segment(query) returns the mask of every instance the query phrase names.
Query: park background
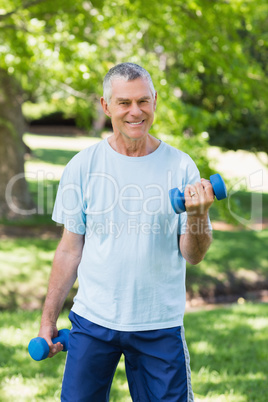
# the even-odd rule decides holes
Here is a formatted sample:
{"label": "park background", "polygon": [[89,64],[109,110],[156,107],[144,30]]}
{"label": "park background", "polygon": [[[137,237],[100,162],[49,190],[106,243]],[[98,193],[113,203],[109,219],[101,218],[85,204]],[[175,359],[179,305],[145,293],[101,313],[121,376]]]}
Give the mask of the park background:
{"label": "park background", "polygon": [[[194,267],[187,266],[187,310],[185,318],[186,335],[191,356],[192,378],[196,401],[267,402],[268,342],[267,294],[268,272],[268,210],[267,157],[268,97],[267,74],[268,38],[267,30],[268,6],[265,0],[199,0],[163,0],[159,2],[135,0],[54,1],[50,0],[0,0],[0,282],[0,401],[58,401],[65,358],[64,353],[39,363],[30,359],[27,350],[28,340],[37,335],[51,264],[61,231],[50,219],[59,178],[66,163],[80,150],[109,135],[111,126],[99,108],[99,99],[102,93],[102,80],[109,68],[120,62],[130,61],[142,65],[150,72],[158,94],[158,105],[152,134],[190,154],[204,178],[215,172],[223,174],[229,193],[228,199],[214,204],[210,212],[214,228],[214,241],[204,261]],[[111,401],[130,401],[122,359],[117,370],[111,394]],[[69,296],[59,321],[59,328],[69,327],[68,312],[76,289]]]}

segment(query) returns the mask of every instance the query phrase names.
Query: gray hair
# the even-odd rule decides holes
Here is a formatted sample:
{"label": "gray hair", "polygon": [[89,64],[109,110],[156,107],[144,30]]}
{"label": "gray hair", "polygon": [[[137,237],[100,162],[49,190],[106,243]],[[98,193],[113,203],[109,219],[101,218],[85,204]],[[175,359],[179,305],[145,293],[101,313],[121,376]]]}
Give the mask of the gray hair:
{"label": "gray hair", "polygon": [[115,79],[123,79],[126,81],[131,81],[139,78],[143,78],[147,80],[151,91],[154,98],[155,98],[155,91],[153,83],[150,75],[147,70],[137,64],[126,62],[127,63],[122,63],[115,66],[110,69],[106,75],[103,82],[103,97],[105,101],[109,104],[112,96],[112,81]]}

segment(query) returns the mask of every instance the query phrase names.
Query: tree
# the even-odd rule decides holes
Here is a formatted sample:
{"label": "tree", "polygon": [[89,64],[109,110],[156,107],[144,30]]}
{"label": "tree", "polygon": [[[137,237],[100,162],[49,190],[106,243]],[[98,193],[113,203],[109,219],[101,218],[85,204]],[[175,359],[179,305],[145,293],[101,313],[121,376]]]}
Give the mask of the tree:
{"label": "tree", "polygon": [[[81,110],[85,110],[95,97],[89,94],[95,93],[95,82],[87,88],[89,96],[78,88],[74,89],[68,85],[68,76],[72,77],[75,82],[81,80],[82,71],[78,46],[83,47],[82,32],[79,31],[79,18],[86,18],[85,10],[79,1],[77,6],[70,1],[65,1],[65,8],[62,12],[59,7],[60,2],[43,0],[29,1],[24,2],[12,1],[0,2],[1,51],[0,56],[0,163],[0,216],[9,218],[20,217],[33,213],[34,209],[25,178],[24,171],[24,148],[21,135],[26,131],[26,126],[21,109],[22,103],[29,99],[52,98],[55,93],[60,94],[61,97],[71,92],[72,96],[76,94],[77,100],[74,105]],[[70,33],[75,27],[78,40]],[[79,12],[81,8],[85,15]],[[66,62],[66,68],[62,67]]]}
{"label": "tree", "polygon": [[[265,33],[265,19],[268,13],[266,1],[260,0],[257,7],[253,0],[242,1],[176,0],[164,0],[160,2],[124,0],[66,1],[53,0],[0,0],[0,61],[2,80],[9,83],[8,94],[2,82],[2,93],[17,100],[17,110],[12,105],[13,119],[10,114],[10,108],[1,108],[0,166],[2,189],[9,188],[10,178],[23,173],[21,136],[22,132],[22,116],[18,105],[25,101],[38,102],[45,100],[56,103],[59,109],[77,116],[80,124],[85,126],[92,117],[97,116],[97,101],[102,91],[102,79],[108,69],[118,62],[131,61],[142,65],[150,71],[159,94],[157,118],[152,130],[155,135],[164,134],[196,159],[203,175],[208,174],[210,169],[206,156],[209,134],[215,143],[220,141],[221,145],[231,144],[232,139],[236,138],[235,147],[245,146],[242,140],[246,127],[250,138],[255,137],[253,145],[265,150],[266,107],[268,95],[265,85],[267,81],[265,57],[267,53],[267,43]],[[25,182],[22,189],[18,190],[22,197],[12,197],[19,207],[31,209],[31,203]],[[13,214],[2,194],[0,215]],[[252,135],[245,121],[245,115],[251,124]],[[7,157],[11,149],[16,157],[12,159]]]}
{"label": "tree", "polygon": [[25,122],[21,113],[22,94],[21,89],[16,81],[12,76],[9,76],[5,70],[0,69],[0,160],[0,215],[11,217],[18,214],[18,209],[28,210],[33,207],[33,203],[29,194],[26,181],[24,175],[24,145],[22,141],[22,135],[25,131]]}

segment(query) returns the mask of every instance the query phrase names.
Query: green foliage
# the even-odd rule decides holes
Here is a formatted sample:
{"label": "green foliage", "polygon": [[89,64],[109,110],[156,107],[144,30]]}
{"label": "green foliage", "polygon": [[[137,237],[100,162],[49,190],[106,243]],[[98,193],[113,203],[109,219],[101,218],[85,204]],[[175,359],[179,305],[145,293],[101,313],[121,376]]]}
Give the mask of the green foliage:
{"label": "green foliage", "polygon": [[131,61],[142,65],[150,71],[159,94],[159,102],[154,132],[168,135],[189,137],[199,135],[203,132],[209,132],[213,143],[234,149],[241,148],[263,150],[267,151],[266,129],[267,125],[267,41],[266,26],[268,7],[266,0],[242,2],[238,0],[228,2],[221,1],[175,0],[165,0],[155,3],[148,1],[117,0],[113,2],[107,0],[90,2],[65,0],[64,5],[58,0],[41,0],[35,2],[0,0],[0,18],[1,40],[0,65],[21,82],[25,92],[25,99],[33,102],[48,101],[67,113],[77,115],[80,126],[86,126],[96,114],[96,105],[102,92],[101,86],[103,77],[110,67],[119,62]]}
{"label": "green foliage", "polygon": [[41,118],[43,116],[49,115],[53,113],[58,112],[59,110],[57,105],[52,103],[53,102],[41,102],[37,104],[36,103],[34,104],[28,101],[29,102],[25,102],[22,106],[24,115],[27,120],[28,121],[37,120]]}

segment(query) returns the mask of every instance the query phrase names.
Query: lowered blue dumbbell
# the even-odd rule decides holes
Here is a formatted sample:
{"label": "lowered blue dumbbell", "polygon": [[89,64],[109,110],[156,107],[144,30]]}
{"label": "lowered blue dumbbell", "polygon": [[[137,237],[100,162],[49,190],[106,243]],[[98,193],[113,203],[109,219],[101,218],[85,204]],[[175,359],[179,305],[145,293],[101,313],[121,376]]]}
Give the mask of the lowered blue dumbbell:
{"label": "lowered blue dumbbell", "polygon": [[[49,353],[49,346],[45,339],[41,337],[37,337],[35,338],[34,338],[29,342],[28,349],[30,355],[34,360],[39,361],[47,358],[47,357]],[[58,336],[52,339],[53,344],[55,344],[59,341],[63,346],[63,351],[67,351],[68,349],[68,341],[70,329],[63,329],[59,331],[58,332]]]}
{"label": "lowered blue dumbbell", "polygon": [[[185,205],[185,201],[184,192],[179,190],[178,188],[174,188],[170,190],[169,191],[169,195],[171,203],[172,206],[174,211],[178,214],[186,211]],[[227,190],[224,181],[220,175],[221,174],[215,174],[210,176],[210,181],[215,195],[218,201],[227,198]]]}

